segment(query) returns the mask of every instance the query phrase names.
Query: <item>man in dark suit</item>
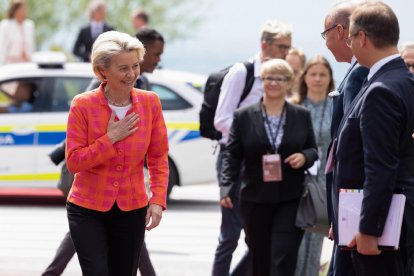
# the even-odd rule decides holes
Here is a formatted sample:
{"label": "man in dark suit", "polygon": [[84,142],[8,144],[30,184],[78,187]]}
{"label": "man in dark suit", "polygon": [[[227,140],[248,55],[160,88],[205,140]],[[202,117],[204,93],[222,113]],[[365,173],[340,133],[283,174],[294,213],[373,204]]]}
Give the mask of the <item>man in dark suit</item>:
{"label": "man in dark suit", "polygon": [[[398,52],[397,45],[399,37],[399,28],[398,19],[390,7],[381,2],[368,2],[357,7],[351,16],[349,36],[346,42],[351,48],[360,64],[370,68],[366,83],[347,110],[339,127],[333,169],[334,176],[333,189],[337,191],[342,188],[349,189],[363,189],[363,199],[359,224],[359,231],[348,246],[357,248],[351,252],[353,266],[358,275],[405,275],[407,264],[406,254],[408,249],[412,251],[414,204],[414,142],[411,137],[414,129],[414,78],[405,65]],[[407,197],[399,251],[380,251],[378,247],[378,239],[382,234],[393,193],[404,193]],[[337,220],[337,205],[333,213]]]}
{"label": "man in dark suit", "polygon": [[[364,79],[368,74],[368,68],[359,65],[350,48],[346,45],[345,40],[349,34],[349,19],[352,12],[357,6],[357,1],[346,1],[333,5],[325,17],[324,26],[324,30],[321,34],[326,41],[326,45],[338,62],[346,62],[351,64],[344,78],[336,90],[328,94],[333,101],[332,105],[331,128],[331,137],[333,141],[336,138],[339,125],[344,113],[348,108],[352,101],[360,90]],[[337,271],[341,271],[341,275],[351,276],[355,275],[351,263],[350,251],[340,251],[334,242],[332,255],[328,275],[339,275]],[[338,193],[332,187],[332,172],[326,175],[328,213],[331,224],[337,223],[333,219],[332,212],[333,204],[338,204],[332,201],[332,192]],[[330,235],[331,240],[334,234],[331,228]]]}
{"label": "man in dark suit", "polygon": [[165,44],[163,36],[158,32],[154,29],[146,28],[138,32],[136,36],[143,44],[146,50],[145,54],[144,59],[140,65],[140,69],[142,73],[138,79],[135,87],[146,90],[150,90],[150,83],[144,73],[152,73],[156,69],[158,65],[161,60],[161,56],[164,50],[164,44]]}
{"label": "man in dark suit", "polygon": [[90,3],[89,7],[90,23],[86,26],[81,29],[76,40],[73,51],[74,54],[85,62],[90,62],[90,57],[93,43],[96,39],[101,33],[113,30],[115,29],[111,26],[107,25],[104,21],[106,16],[106,6],[104,2],[100,0],[95,0]]}

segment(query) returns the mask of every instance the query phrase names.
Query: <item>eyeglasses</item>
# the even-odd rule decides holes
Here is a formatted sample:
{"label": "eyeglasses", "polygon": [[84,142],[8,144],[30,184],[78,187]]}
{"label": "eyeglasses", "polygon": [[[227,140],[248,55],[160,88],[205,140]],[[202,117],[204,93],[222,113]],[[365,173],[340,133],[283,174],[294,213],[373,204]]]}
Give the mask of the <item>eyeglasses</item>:
{"label": "eyeglasses", "polygon": [[324,30],[321,34],[322,38],[325,40],[326,40],[326,36],[329,31],[337,27],[339,24],[336,24]]}
{"label": "eyeglasses", "polygon": [[262,80],[270,84],[274,82],[275,83],[279,85],[284,84],[287,82],[287,78],[279,77],[266,77]]}
{"label": "eyeglasses", "polygon": [[345,39],[345,42],[348,47],[351,47],[352,43],[352,38],[359,34],[359,31],[356,32],[348,37],[348,38]]}
{"label": "eyeglasses", "polygon": [[278,47],[279,50],[283,52],[289,51],[291,49],[291,45],[280,44],[272,43],[272,45],[276,45],[274,46]]}
{"label": "eyeglasses", "polygon": [[414,63],[405,63],[408,69],[413,68],[414,70]]}

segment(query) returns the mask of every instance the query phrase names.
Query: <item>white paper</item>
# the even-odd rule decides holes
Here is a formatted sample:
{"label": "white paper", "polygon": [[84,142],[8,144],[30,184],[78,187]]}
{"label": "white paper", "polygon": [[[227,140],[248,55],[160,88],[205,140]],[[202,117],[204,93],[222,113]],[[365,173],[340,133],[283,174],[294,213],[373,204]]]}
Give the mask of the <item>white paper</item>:
{"label": "white paper", "polygon": [[316,160],[312,166],[308,169],[309,173],[314,176],[318,175],[318,171],[320,167],[320,160],[318,160],[320,159]]}
{"label": "white paper", "polygon": [[[338,246],[346,246],[350,243],[352,239],[359,231],[360,214],[363,196],[362,190],[341,190],[339,196],[338,225]],[[398,250],[405,203],[406,195],[398,194],[394,194],[392,198],[391,204],[382,235],[378,240],[379,246],[390,247]]]}

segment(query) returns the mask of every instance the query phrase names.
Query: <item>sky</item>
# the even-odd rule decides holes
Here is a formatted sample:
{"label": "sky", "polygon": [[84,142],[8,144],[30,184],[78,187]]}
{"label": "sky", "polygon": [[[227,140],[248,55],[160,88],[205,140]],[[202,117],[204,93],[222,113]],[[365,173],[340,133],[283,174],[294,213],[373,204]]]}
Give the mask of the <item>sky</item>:
{"label": "sky", "polygon": [[[346,63],[337,63],[330,51],[326,48],[325,43],[320,34],[323,30],[323,24],[326,13],[331,5],[337,1],[331,0],[233,0],[213,0],[212,4],[205,12],[206,16],[201,25],[189,39],[179,40],[170,44],[166,43],[165,52],[162,58],[162,67],[167,68],[205,74],[221,69],[238,61],[243,61],[252,56],[260,50],[260,30],[262,25],[266,20],[275,19],[291,25],[293,29],[293,46],[303,49],[309,58],[317,54],[325,56],[331,64],[334,70],[334,76],[336,80],[340,80],[348,67]],[[391,6],[399,19],[400,27],[400,43],[409,40],[414,41],[414,35],[412,19],[412,14],[414,10],[414,0],[385,0],[384,2]]]}

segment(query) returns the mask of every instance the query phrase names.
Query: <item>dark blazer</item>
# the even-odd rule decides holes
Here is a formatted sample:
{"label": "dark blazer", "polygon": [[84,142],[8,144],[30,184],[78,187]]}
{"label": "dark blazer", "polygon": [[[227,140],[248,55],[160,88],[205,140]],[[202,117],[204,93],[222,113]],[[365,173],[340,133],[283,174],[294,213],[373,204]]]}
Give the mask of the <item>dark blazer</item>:
{"label": "dark blazer", "polygon": [[[93,44],[96,38],[92,37],[91,29],[91,25],[89,23],[88,25],[82,28],[81,29],[74,44],[73,53],[80,58],[85,62],[90,62],[90,58],[92,47]],[[105,23],[104,25],[103,32],[114,30],[115,29],[111,26],[110,26]]]}
{"label": "dark blazer", "polygon": [[[234,118],[230,133],[226,152],[223,161],[223,167],[221,177],[221,185],[225,187],[221,189],[221,197],[232,195],[233,184],[237,181],[242,170],[242,181],[240,195],[241,200],[262,203],[276,203],[299,198],[303,190],[304,170],[312,166],[317,158],[317,149],[310,114],[305,108],[286,103],[286,120],[284,128],[284,134],[278,151],[282,159],[282,167],[283,181],[280,182],[268,183],[263,182],[262,157],[265,153],[270,153],[272,149],[265,130],[264,121],[261,106],[261,102],[241,109],[235,112]],[[301,152],[306,156],[306,164],[301,169],[294,169],[283,163],[283,162],[290,154]]]}
{"label": "dark blazer", "polygon": [[[362,84],[369,72],[368,68],[361,66],[357,63],[351,66],[348,71],[338,88],[339,95],[334,97],[333,98],[332,106],[331,127],[331,136],[332,140],[337,137],[337,131],[344,114],[347,110],[353,100],[361,89]],[[330,222],[333,222],[332,204],[337,204],[337,202],[333,203],[332,200],[332,173],[326,174],[326,185],[327,201],[328,215]],[[328,148],[327,155],[331,147],[331,143]]]}
{"label": "dark blazer", "polygon": [[[409,72],[401,58],[396,58],[385,64],[370,80],[361,90],[350,107],[339,127],[334,174],[333,189],[338,192],[340,188],[364,189],[364,196],[359,227],[359,232],[375,236],[381,236],[391,200],[392,194],[396,192],[404,192],[407,196],[406,208],[411,209],[414,205],[414,141],[411,136],[414,131],[414,78]],[[335,193],[335,204],[334,214],[337,222],[337,193]],[[412,224],[413,220],[411,216],[406,222]]]}
{"label": "dark blazer", "polygon": [[338,128],[344,114],[351,103],[360,90],[363,82],[369,72],[369,69],[358,64],[355,64],[353,68],[350,68],[350,70],[345,77],[338,88],[339,96],[333,97],[332,108],[331,133],[332,138],[336,137]]}

